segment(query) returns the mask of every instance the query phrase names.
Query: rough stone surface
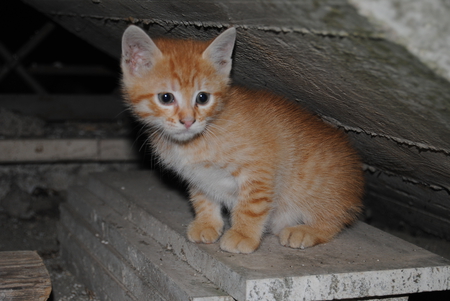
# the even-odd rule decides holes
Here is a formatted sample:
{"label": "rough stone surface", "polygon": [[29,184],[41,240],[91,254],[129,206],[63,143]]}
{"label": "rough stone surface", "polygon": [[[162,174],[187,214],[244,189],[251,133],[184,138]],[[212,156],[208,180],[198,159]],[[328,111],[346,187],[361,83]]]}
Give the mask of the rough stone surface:
{"label": "rough stone surface", "polygon": [[[186,227],[193,217],[184,193],[172,187],[168,187],[159,179],[162,175],[149,172],[95,174],[90,176],[85,186],[108,206],[112,208],[125,220],[171,250],[179,257],[235,298],[240,300],[326,300],[348,298],[359,298],[402,295],[425,291],[444,290],[450,289],[450,262],[438,256],[362,223],[358,223],[338,236],[332,242],[304,250],[291,249],[280,246],[275,235],[266,235],[260,248],[252,255],[232,254],[221,251],[217,244],[203,245],[188,242],[185,235]],[[108,231],[94,202],[78,202],[80,212],[85,212],[85,218],[103,227],[103,231]]]}

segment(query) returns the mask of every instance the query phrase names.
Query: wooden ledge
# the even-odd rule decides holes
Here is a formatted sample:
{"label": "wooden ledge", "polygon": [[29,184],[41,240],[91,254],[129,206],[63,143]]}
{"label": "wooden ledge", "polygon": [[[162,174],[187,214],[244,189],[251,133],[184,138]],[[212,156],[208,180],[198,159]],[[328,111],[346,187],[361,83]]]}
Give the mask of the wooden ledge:
{"label": "wooden ledge", "polygon": [[50,276],[42,260],[36,251],[5,251],[0,253],[0,300],[13,300],[17,301],[28,300],[44,301],[48,299],[52,290]]}

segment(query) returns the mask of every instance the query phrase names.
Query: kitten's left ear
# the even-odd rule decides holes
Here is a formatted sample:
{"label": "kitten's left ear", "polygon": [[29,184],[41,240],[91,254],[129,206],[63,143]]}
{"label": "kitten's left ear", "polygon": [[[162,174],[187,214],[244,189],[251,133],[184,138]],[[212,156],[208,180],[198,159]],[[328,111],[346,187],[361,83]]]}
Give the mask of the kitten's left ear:
{"label": "kitten's left ear", "polygon": [[122,39],[122,60],[121,65],[124,75],[128,74],[139,77],[145,74],[150,69],[151,69],[157,60],[162,57],[162,53],[149,36],[139,27],[132,25],[125,30]]}
{"label": "kitten's left ear", "polygon": [[231,70],[232,62],[231,58],[235,42],[236,36],[236,29],[232,27],[228,29],[222,33],[215,39],[213,41],[202,54],[203,58],[208,59],[213,62],[218,72],[228,76]]}

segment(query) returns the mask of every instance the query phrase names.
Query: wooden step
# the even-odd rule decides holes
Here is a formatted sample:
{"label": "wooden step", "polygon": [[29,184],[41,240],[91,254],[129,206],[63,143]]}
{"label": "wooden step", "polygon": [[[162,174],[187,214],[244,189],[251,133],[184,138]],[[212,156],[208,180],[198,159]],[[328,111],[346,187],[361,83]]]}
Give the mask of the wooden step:
{"label": "wooden step", "polygon": [[52,289],[50,276],[42,260],[36,251],[5,251],[0,253],[0,300],[28,301],[31,300],[44,301],[48,299]]}
{"label": "wooden step", "polygon": [[[121,260],[113,256],[114,252],[109,246],[104,245],[91,233],[83,227],[84,222],[80,222],[75,216],[73,218],[63,207],[61,217],[64,221],[58,229],[58,237],[61,244],[61,258],[65,261],[68,268],[76,277],[93,291],[100,300],[123,300],[130,301],[144,300],[167,301],[158,292],[155,288],[139,279],[133,270],[124,259]],[[130,281],[134,281],[130,287],[129,283]],[[73,224],[74,228],[70,228]],[[126,272],[126,276],[122,274]],[[97,244],[94,243],[98,240]]]}
{"label": "wooden step", "polygon": [[[70,255],[72,263],[82,261],[85,256],[91,257],[104,266],[105,273],[111,274],[121,283],[128,295],[132,295],[137,300],[155,300],[232,301],[233,299],[224,293],[203,276],[197,272],[166,248],[128,222],[120,215],[98,198],[82,187],[72,187],[70,191],[69,203],[61,207],[61,224],[59,236],[61,241],[67,241],[66,237],[71,237],[72,243],[76,243],[79,250],[81,246],[85,251]],[[93,289],[98,286],[93,278],[88,282]],[[71,252],[71,248],[61,247],[64,249],[63,253]],[[109,298],[117,297],[117,293]]]}
{"label": "wooden step", "polygon": [[[450,261],[360,222],[346,230],[330,243],[303,250],[291,249],[280,246],[275,235],[265,235],[262,245],[255,253],[248,255],[226,253],[220,250],[217,244],[204,245],[191,243],[186,238],[186,227],[193,218],[189,204],[183,192],[168,186],[160,179],[160,175],[150,172],[135,172],[94,174],[89,177],[85,187],[101,201],[106,210],[100,210],[98,202],[88,201],[87,192],[77,188],[70,193],[69,205],[103,236],[107,238],[108,246],[118,249],[123,249],[131,243],[126,242],[126,234],[119,239],[113,232],[127,225],[142,237],[150,237],[173,252],[180,259],[237,300],[299,300],[368,299],[407,300],[407,296],[413,293],[446,290],[450,290]],[[133,258],[132,252],[127,254],[122,251],[122,258]],[[78,227],[73,224],[70,229]]]}

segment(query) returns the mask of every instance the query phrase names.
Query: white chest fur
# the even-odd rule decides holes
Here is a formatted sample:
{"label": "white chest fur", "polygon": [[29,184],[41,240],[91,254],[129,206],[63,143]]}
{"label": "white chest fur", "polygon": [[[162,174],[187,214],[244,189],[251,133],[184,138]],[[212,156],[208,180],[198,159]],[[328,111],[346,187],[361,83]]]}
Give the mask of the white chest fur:
{"label": "white chest fur", "polygon": [[211,200],[219,202],[227,206],[233,206],[237,200],[239,188],[239,179],[232,175],[233,167],[222,162],[217,162],[211,163],[211,158],[203,153],[203,158],[198,158],[198,155],[184,151],[178,147],[174,147],[164,152],[161,157],[166,164],[174,170],[185,180],[203,193]]}

